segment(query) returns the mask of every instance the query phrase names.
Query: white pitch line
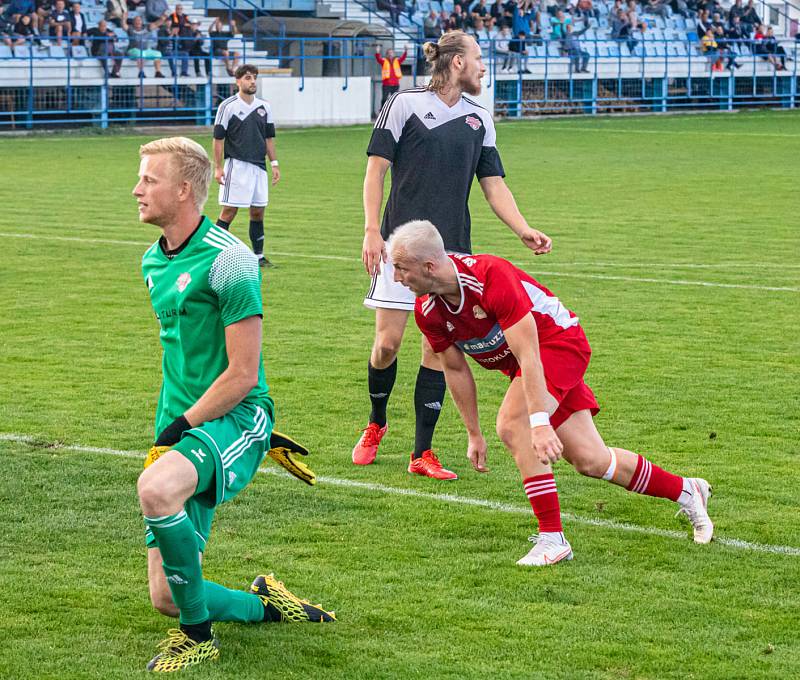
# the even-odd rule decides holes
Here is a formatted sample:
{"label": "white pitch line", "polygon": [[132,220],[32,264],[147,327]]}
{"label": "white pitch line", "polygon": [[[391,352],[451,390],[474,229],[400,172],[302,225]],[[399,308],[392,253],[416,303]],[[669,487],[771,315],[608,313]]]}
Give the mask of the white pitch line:
{"label": "white pitch line", "polygon": [[[752,284],[734,284],[715,282],[667,279],[582,273],[566,272],[551,270],[543,270],[537,268],[535,273],[550,276],[574,278],[618,281],[702,287],[707,287],[800,293],[800,287],[776,286],[767,286]],[[102,243],[114,245],[133,245],[146,247],[152,245],[152,242],[94,238],[55,236],[47,236],[47,240],[88,243]],[[334,260],[355,264],[360,262],[358,258],[344,256],[275,251],[268,251],[270,256],[302,258],[320,260]],[[0,232],[0,237],[31,239],[40,239],[41,235]],[[530,263],[513,263],[517,266],[523,268]],[[585,266],[578,263],[561,263],[566,266],[574,265]]]}
{"label": "white pitch line", "polygon": [[[445,493],[432,493],[368,482],[323,476],[319,476],[317,481],[330,485],[394,495],[418,498],[433,501],[483,508],[511,514],[530,515],[530,508],[483,499],[474,498]],[[11,433],[0,433],[0,441],[6,441],[27,444],[41,449],[64,450],[72,450],[88,453],[111,455],[142,460],[145,454],[137,451],[126,451],[108,448],[45,442],[30,436]],[[575,523],[603,528],[687,541],[687,534],[683,532],[647,527],[611,520],[578,516],[570,513],[561,513],[564,518]],[[731,548],[748,551],[791,556],[800,556],[800,547],[756,543],[734,538],[715,536],[714,542]],[[268,468],[259,468],[260,473],[284,477],[289,477],[288,473]]]}
{"label": "white pitch line", "polygon": [[[547,130],[570,131],[575,133],[590,132],[621,134],[667,135],[676,136],[690,135],[715,136],[748,137],[778,138],[783,139],[787,138],[800,140],[800,134],[778,133],[736,132],[707,130],[709,131],[676,129],[653,130],[643,129],[588,127],[577,127],[561,125],[548,125],[542,121],[541,125]],[[509,123],[513,125],[518,123],[514,121]]]}

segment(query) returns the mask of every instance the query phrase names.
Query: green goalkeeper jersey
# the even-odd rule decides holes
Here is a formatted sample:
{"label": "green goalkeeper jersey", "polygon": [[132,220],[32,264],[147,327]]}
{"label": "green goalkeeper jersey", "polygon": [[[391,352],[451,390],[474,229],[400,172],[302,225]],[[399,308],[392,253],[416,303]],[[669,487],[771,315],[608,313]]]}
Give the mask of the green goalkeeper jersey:
{"label": "green goalkeeper jersey", "polygon": [[[228,366],[225,336],[225,327],[252,316],[262,315],[261,277],[257,259],[241,241],[230,233],[214,225],[205,216],[195,232],[180,249],[169,258],[158,241],[146,251],[142,260],[142,272],[160,328],[160,339],[163,349],[162,367],[163,379],[155,422],[156,435],[193,405]],[[272,407],[264,374],[263,365],[260,361],[258,384],[242,401]]]}

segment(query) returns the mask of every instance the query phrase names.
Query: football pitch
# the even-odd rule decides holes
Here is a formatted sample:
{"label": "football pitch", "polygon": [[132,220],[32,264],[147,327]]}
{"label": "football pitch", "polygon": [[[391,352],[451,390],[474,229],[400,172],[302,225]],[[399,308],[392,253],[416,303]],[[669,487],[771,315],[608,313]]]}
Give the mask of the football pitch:
{"label": "football pitch", "polygon": [[[672,472],[709,479],[716,492],[709,506],[718,539],[708,546],[693,545],[672,504],[580,476],[563,461],[554,467],[575,561],[540,570],[516,567],[534,527],[518,473],[493,430],[506,380],[474,366],[491,473],[474,473],[465,458],[466,435],[449,397],[433,443],[444,465],[461,475],[453,484],[410,476],[405,471],[413,440],[413,385],[419,358],[419,333],[410,326],[399,360],[398,380],[389,407],[390,430],[372,467],[353,467],[349,454],[367,417],[366,369],[374,316],[361,305],[368,283],[360,258],[363,223],[361,192],[369,127],[277,131],[283,180],[272,191],[265,219],[267,255],[280,266],[264,273],[264,360],[279,427],[307,444],[320,482],[314,489],[286,476],[268,459],[249,488],[219,512],[203,565],[207,579],[245,589],[257,574],[273,572],[295,592],[338,612],[335,625],[217,624],[222,659],[186,673],[199,678],[799,678],[800,472],[800,225],[797,180],[800,116],[791,111],[721,115],[556,120],[498,124],[498,143],[509,183],[528,222],[554,238],[553,253],[536,258],[491,213],[475,183],[471,200],[474,250],[505,256],[540,280],[580,317],[594,352],[587,379],[603,408],[595,421],[607,443],[640,452]],[[174,623],[153,611],[148,598],[143,526],[134,487],[152,432],[160,375],[158,329],[140,273],[140,257],[159,232],[138,222],[132,192],[138,168],[138,146],[155,135],[51,136],[2,140],[0,308],[0,678],[141,678],[157,643]],[[247,216],[240,212],[232,231],[247,241]],[[218,217],[214,186],[206,214]],[[210,150],[210,133],[195,138]]]}

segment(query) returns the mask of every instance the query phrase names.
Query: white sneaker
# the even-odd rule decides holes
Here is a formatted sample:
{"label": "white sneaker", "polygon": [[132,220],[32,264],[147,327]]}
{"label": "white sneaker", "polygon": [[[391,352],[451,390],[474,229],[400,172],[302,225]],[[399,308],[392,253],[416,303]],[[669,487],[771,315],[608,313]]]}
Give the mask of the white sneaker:
{"label": "white sneaker", "polygon": [[528,539],[536,544],[534,546],[527,554],[516,563],[522,566],[546,566],[558,563],[563,560],[573,560],[573,554],[570,543],[564,538],[563,532],[544,532],[538,535],[534,534]]}
{"label": "white sneaker", "polygon": [[712,497],[712,488],[706,480],[699,478],[686,478],[683,491],[679,500],[681,508],[675,515],[685,514],[693,528],[694,542],[700,544],[707,544],[712,540],[714,528],[707,511],[708,500]]}

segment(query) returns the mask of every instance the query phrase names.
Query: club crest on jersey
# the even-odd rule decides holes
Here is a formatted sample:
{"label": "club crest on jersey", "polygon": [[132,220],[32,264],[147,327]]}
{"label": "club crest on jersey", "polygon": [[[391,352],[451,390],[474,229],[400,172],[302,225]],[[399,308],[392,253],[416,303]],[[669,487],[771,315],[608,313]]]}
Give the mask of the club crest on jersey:
{"label": "club crest on jersey", "polygon": [[487,318],[487,313],[478,305],[473,306],[473,314],[476,319],[483,319]]}
{"label": "club crest on jersey", "polygon": [[260,109],[257,110],[258,115],[262,116],[263,118],[266,114],[265,110],[260,108]]}
{"label": "club crest on jersey", "polygon": [[186,288],[191,282],[191,277],[190,273],[186,272],[180,275],[177,280],[177,287],[179,292],[183,292]]}
{"label": "club crest on jersey", "polygon": [[478,130],[482,124],[480,119],[472,116],[467,116],[465,119],[465,123],[470,126],[474,130]]}
{"label": "club crest on jersey", "polygon": [[449,321],[447,321],[446,324],[447,329],[449,332],[453,332],[454,328],[454,325]]}

